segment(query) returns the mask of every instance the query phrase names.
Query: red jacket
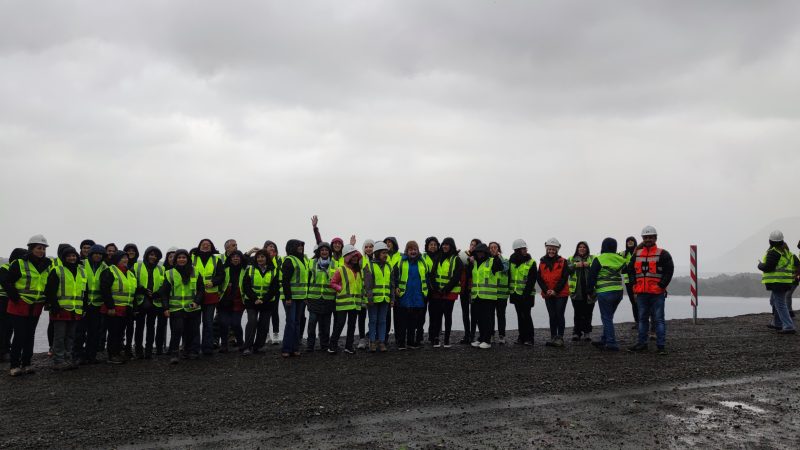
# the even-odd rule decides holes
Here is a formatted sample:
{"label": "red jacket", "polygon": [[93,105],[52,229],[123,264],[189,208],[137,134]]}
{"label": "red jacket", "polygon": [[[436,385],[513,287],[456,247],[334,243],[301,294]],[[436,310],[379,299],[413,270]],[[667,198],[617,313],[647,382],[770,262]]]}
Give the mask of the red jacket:
{"label": "red jacket", "polygon": [[[539,267],[539,279],[542,290],[541,296],[546,299],[551,298],[567,297],[571,294],[568,283],[564,282],[568,268],[567,260],[560,256],[553,264],[551,269],[545,262],[540,262]],[[558,288],[560,283],[564,286],[552,296],[547,295],[547,290],[554,290]]]}

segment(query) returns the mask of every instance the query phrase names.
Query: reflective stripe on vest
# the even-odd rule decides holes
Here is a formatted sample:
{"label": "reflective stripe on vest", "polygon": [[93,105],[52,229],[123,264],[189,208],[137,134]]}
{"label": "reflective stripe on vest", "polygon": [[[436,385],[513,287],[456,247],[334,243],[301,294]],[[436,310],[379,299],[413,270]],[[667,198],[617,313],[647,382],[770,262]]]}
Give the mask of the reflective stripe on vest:
{"label": "reflective stripe on vest", "polygon": [[[456,264],[457,255],[454,255],[440,261],[439,262],[436,268],[435,278],[434,282],[435,282],[439,290],[442,290],[446,285],[452,281]],[[455,294],[459,294],[462,290],[459,282],[449,293]]]}
{"label": "reflective stripe on vest", "polygon": [[766,272],[762,273],[762,283],[765,284],[779,283],[784,284],[792,284],[794,281],[794,277],[795,271],[793,254],[788,250],[782,250],[772,246],[765,254],[761,262],[765,262],[770,251],[776,251],[781,256],[774,270],[770,272]]}
{"label": "reflective stripe on vest", "polygon": [[[5,263],[1,265],[0,266],[0,270],[3,270],[7,272],[10,267],[10,263]],[[7,297],[7,294],[5,290],[1,284],[0,285],[0,297],[4,297],[3,298]]]}
{"label": "reflective stripe on vest", "polygon": [[83,302],[84,294],[86,290],[87,282],[83,267],[78,265],[75,276],[63,266],[52,267],[51,271],[55,272],[59,280],[59,286],[57,298],[58,303],[61,308],[79,315],[83,314]]}
{"label": "reflective stripe on vest", "polygon": [[[569,275],[568,281],[570,289],[572,293],[576,292],[577,286],[577,280],[578,274],[577,269]],[[595,257],[591,255],[588,255],[585,260],[577,262],[586,262],[590,268],[592,264]],[[575,262],[575,256],[571,256],[568,260],[571,267]],[[588,275],[588,267],[587,270],[583,275]]]}
{"label": "reflective stripe on vest", "polygon": [[[528,275],[534,263],[534,259],[531,259],[519,265],[511,263],[509,271],[510,279],[510,289],[511,293],[521,296],[524,292],[524,290],[528,282]],[[531,295],[536,293],[535,286],[532,290]]]}
{"label": "reflective stripe on vest", "polygon": [[[150,274],[143,262],[137,262],[134,266],[135,273],[137,280],[137,286],[146,289],[149,283],[149,278]],[[152,292],[157,292],[163,284],[165,277],[165,270],[163,266],[156,265],[153,269],[153,285]],[[140,294],[136,296],[136,305],[141,304],[144,299],[144,294]],[[162,304],[160,300],[154,300],[153,304],[158,307],[162,307]]]}
{"label": "reflective stripe on vest", "polygon": [[[508,299],[509,294],[510,290],[510,275],[508,271],[503,270],[495,274],[495,278],[497,287],[497,291],[496,295],[498,300],[504,300]],[[500,257],[504,267],[508,264],[507,260]]]}
{"label": "reflective stripe on vest", "polygon": [[[276,256],[273,260],[273,266],[277,269],[275,274],[278,278],[278,283],[282,286],[283,275],[282,270],[283,258]],[[283,295],[282,289],[279,288],[275,296],[275,300],[280,300]]]}
{"label": "reflective stripe on vest", "polygon": [[391,268],[388,262],[382,265],[378,264],[371,260],[370,267],[371,276],[373,276],[374,284],[372,292],[373,296],[372,301],[375,303],[389,302],[391,299],[390,295],[391,277]]}
{"label": "reflective stripe on vest", "polygon": [[[261,270],[256,266],[251,266],[247,269],[251,282],[253,291],[254,291],[259,299],[263,299],[268,291],[274,277],[277,277],[278,269],[274,267],[270,270],[265,271],[262,275]],[[272,301],[276,301],[278,299],[273,297]]]}
{"label": "reflective stripe on vest", "polygon": [[129,306],[132,304],[134,295],[136,289],[137,283],[134,273],[130,270],[123,274],[121,270],[116,265],[108,267],[115,279],[111,289],[112,298],[115,306]]}
{"label": "reflective stripe on vest", "polygon": [[472,297],[487,300],[497,300],[497,283],[495,274],[492,273],[493,259],[489,258],[481,264],[473,263],[472,276]]}
{"label": "reflective stripe on vest", "polygon": [[311,299],[334,300],[336,297],[336,292],[330,285],[330,281],[336,269],[331,265],[329,265],[327,270],[322,270],[318,268],[316,260],[312,260],[311,279],[308,289],[308,298]]}
{"label": "reflective stripe on vest", "polygon": [[304,257],[303,261],[292,255],[293,256],[286,256],[293,266],[294,270],[293,271],[292,280],[290,280],[290,290],[293,300],[302,300],[308,298],[308,283],[309,279],[308,264],[308,260]]}
{"label": "reflective stripe on vest", "polygon": [[[225,267],[225,276],[220,292],[224,294],[227,290],[230,283],[230,267]],[[239,272],[239,277],[238,284],[240,295],[244,297],[243,286],[243,282],[246,271],[244,268],[241,268]]]}
{"label": "reflective stripe on vest", "polygon": [[623,291],[622,269],[626,266],[625,258],[615,253],[603,253],[596,257],[596,258],[601,267],[595,285],[595,292],[599,293],[619,291]]}
{"label": "reflective stripe on vest", "polygon": [[84,271],[87,281],[88,299],[90,304],[97,307],[102,306],[103,302],[101,298],[100,287],[100,274],[108,267],[105,262],[101,261],[96,271],[92,269],[90,261],[88,259],[84,261]]}
{"label": "reflective stripe on vest", "polygon": [[633,259],[635,272],[634,293],[660,294],[665,291],[657,284],[662,280],[662,275],[657,270],[662,250],[655,246],[650,247],[645,247],[637,251]]}
{"label": "reflective stripe on vest", "polygon": [[402,254],[398,251],[393,254],[390,254],[387,260],[392,268],[393,269],[397,267],[400,263],[402,260]]}
{"label": "reflective stripe on vest", "polygon": [[363,298],[363,278],[359,272],[354,272],[348,267],[341,267],[335,270],[340,273],[342,290],[336,294],[336,303],[335,307],[337,311],[360,310]]}
{"label": "reflective stripe on vest", "polygon": [[188,283],[184,283],[181,274],[175,269],[170,269],[166,274],[166,278],[170,284],[171,288],[169,302],[169,308],[170,312],[184,311],[189,312],[199,311],[201,306],[196,304],[193,309],[190,304],[194,303],[197,293],[197,288],[198,274],[193,270]]}
{"label": "reflective stripe on vest", "polygon": [[[406,259],[401,261],[399,266],[400,274],[398,285],[400,292],[399,298],[405,294],[408,280],[409,266],[409,260]],[[425,264],[420,257],[416,262],[420,279],[423,296],[428,296],[428,288],[426,280],[427,273]]]}
{"label": "reflective stripe on vest", "polygon": [[[215,254],[210,256],[204,265],[201,259],[198,255],[192,255],[192,264],[196,274],[202,276],[204,280],[210,281],[213,278],[217,263],[220,259],[219,255]],[[219,293],[219,286],[214,287],[205,287],[205,293]]]}
{"label": "reflective stripe on vest", "polygon": [[[623,257],[624,260],[626,265],[630,263],[633,256],[633,253],[627,253],[627,251],[623,251],[618,253],[619,256]],[[628,273],[627,269],[622,272],[623,283],[627,285],[630,282]]]}
{"label": "reflective stripe on vest", "polygon": [[21,277],[16,281],[15,286],[19,293],[22,300],[26,303],[30,305],[37,303],[44,303],[45,299],[43,293],[49,271],[51,266],[49,265],[45,270],[40,273],[28,260],[17,259],[19,265]]}

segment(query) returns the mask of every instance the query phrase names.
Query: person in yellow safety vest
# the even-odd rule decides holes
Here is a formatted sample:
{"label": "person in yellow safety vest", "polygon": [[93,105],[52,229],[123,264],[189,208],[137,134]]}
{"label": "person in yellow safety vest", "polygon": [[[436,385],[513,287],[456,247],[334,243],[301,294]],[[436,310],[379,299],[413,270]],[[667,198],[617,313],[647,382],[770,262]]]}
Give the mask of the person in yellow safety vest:
{"label": "person in yellow safety vest", "polygon": [[464,264],[464,278],[462,282],[462,292],[460,296],[460,300],[464,330],[464,336],[459,343],[463,345],[471,345],[473,341],[477,340],[476,332],[477,328],[477,316],[472,312],[471,295],[470,287],[472,283],[471,279],[474,262],[474,258],[472,254],[477,245],[483,242],[478,238],[473,238],[470,242],[468,249],[460,253],[459,256]]}
{"label": "person in yellow safety vest", "polygon": [[622,275],[627,271],[628,262],[625,257],[617,253],[617,241],[609,237],[603,240],[600,254],[594,258],[588,274],[587,283],[587,290],[595,295],[598,303],[603,325],[603,333],[600,339],[591,343],[600,350],[615,351],[620,351],[616,339],[614,325],[614,315],[618,306],[622,300],[624,283]]}
{"label": "person in yellow safety vest", "polygon": [[101,338],[101,334],[106,316],[100,312],[103,305],[100,293],[100,275],[109,266],[104,262],[105,248],[101,245],[96,244],[90,248],[88,258],[83,260],[82,264],[87,281],[87,300],[84,310],[83,318],[78,325],[73,352],[73,359],[79,359],[81,364],[98,364],[96,357]]}
{"label": "person in yellow safety vest", "polygon": [[192,265],[197,273],[202,276],[204,280],[205,292],[202,305],[202,332],[201,347],[203,355],[212,356],[214,347],[214,328],[213,324],[217,306],[220,300],[219,289],[224,280],[224,273],[220,256],[218,251],[211,240],[206,238],[201,240],[196,248],[190,251]]}
{"label": "person in yellow safety vest", "polygon": [[153,354],[153,347],[155,343],[156,355],[160,355],[164,353],[167,319],[164,314],[165,306],[156,294],[162,286],[166,270],[158,264],[162,256],[160,249],[154,246],[150,246],[145,250],[143,260],[134,264],[134,271],[137,281],[137,287],[135,301],[135,351],[137,358],[151,359]]}
{"label": "person in yellow safety vest", "polygon": [[78,369],[78,363],[72,359],[72,350],[77,324],[82,318],[84,303],[87,299],[87,282],[83,266],[79,265],[79,255],[77,250],[70,245],[63,249],[59,258],[61,263],[51,268],[44,289],[45,298],[49,306],[50,320],[53,324],[53,370],[61,370]]}
{"label": "person in yellow safety vest", "polygon": [[[425,264],[426,274],[432,274],[432,268],[434,260],[438,257],[440,243],[437,237],[431,236],[427,238],[426,237],[424,246],[425,252],[421,256],[421,261]],[[415,340],[421,344],[422,344],[424,336],[424,327],[426,323],[429,303],[429,294],[424,297],[425,313],[423,315],[421,325],[417,332],[419,336],[415,336]],[[428,339],[431,344],[433,344],[433,338],[431,335],[430,322],[429,321],[428,334]]]}
{"label": "person in yellow safety vest", "polygon": [[476,246],[472,252],[473,262],[472,266],[471,289],[472,313],[476,318],[478,326],[478,337],[471,345],[476,348],[487,349],[491,348],[491,338],[494,332],[495,310],[498,296],[497,291],[498,282],[497,278],[503,269],[503,264],[499,257],[492,257],[486,244],[481,243]]}
{"label": "person in yellow safety vest", "polygon": [[329,349],[332,319],[335,309],[336,291],[330,287],[330,282],[336,269],[331,261],[331,246],[326,242],[320,242],[314,250],[314,257],[311,261],[309,286],[307,303],[309,314],[307,333],[307,352],[313,352],[319,335],[320,350],[325,351]]}
{"label": "person in yellow safety vest", "polygon": [[588,278],[588,274],[594,258],[590,253],[589,247],[587,241],[580,241],[577,245],[573,256],[568,258],[570,296],[574,312],[574,321],[572,341],[578,341],[583,340],[587,342],[591,342],[592,321],[595,302],[586,286]]}
{"label": "person in yellow safety vest", "polygon": [[9,299],[7,307],[8,318],[13,335],[10,351],[10,376],[16,376],[36,372],[31,365],[36,328],[45,303],[44,288],[47,276],[52,263],[50,259],[46,257],[47,239],[41,235],[36,235],[29,238],[27,254],[23,255],[10,266],[3,282],[3,287]]}
{"label": "person in yellow safety vest", "polygon": [[7,292],[4,287],[4,281],[8,274],[9,269],[19,258],[25,255],[27,251],[22,248],[15,248],[11,253],[8,260],[5,264],[0,265],[0,362],[5,362],[10,349],[10,344],[12,336],[12,328],[10,324],[10,317],[7,311],[9,301]]}
{"label": "person in yellow safety vest", "polygon": [[385,243],[379,242],[374,245],[372,254],[374,258],[368,262],[363,270],[366,305],[369,315],[369,350],[374,353],[377,349],[383,352],[387,351],[385,339],[387,326],[388,311],[394,300],[394,287],[392,283],[392,269],[388,262],[388,248]]}
{"label": "person in yellow safety vest", "polygon": [[[625,286],[625,290],[631,304],[632,312],[635,322],[631,329],[638,330],[638,323],[639,319],[638,308],[633,290],[633,286],[634,284],[626,272],[623,275],[623,281]],[[639,241],[633,235],[626,238],[624,250],[618,253],[625,259],[626,264],[629,264],[634,256]]]}
{"label": "person in yellow safety vest", "polygon": [[164,281],[158,292],[158,296],[167,309],[164,314],[169,318],[171,335],[168,352],[171,357],[170,364],[179,364],[179,348],[183,347],[184,357],[190,359],[198,359],[201,348],[200,343],[201,305],[205,296],[205,281],[200,273],[191,264],[189,251],[179,248],[175,253],[175,266],[166,272]]}
{"label": "person in yellow safety vest", "polygon": [[281,355],[285,358],[292,356],[300,356],[299,347],[302,341],[302,337],[305,326],[305,303],[308,297],[310,260],[304,255],[304,242],[296,239],[290,239],[286,245],[286,253],[281,270],[282,274],[283,297],[286,322],[282,342]]}
{"label": "person in yellow safety vest", "polygon": [[515,307],[518,319],[519,336],[515,343],[521,345],[533,346],[534,341],[534,329],[531,312],[535,304],[537,273],[538,268],[536,262],[528,252],[526,241],[517,238],[512,245],[513,252],[509,259],[509,278],[510,300]]}
{"label": "person in yellow safety vest", "polygon": [[442,329],[442,321],[444,318],[444,347],[449,349],[452,324],[452,313],[455,302],[461,292],[461,283],[464,270],[464,265],[458,254],[454,239],[450,237],[445,237],[430,267],[431,289],[429,303],[430,324],[429,333],[429,338],[434,348],[439,348],[443,345],[440,336]]}
{"label": "person in yellow safety vest", "polygon": [[267,249],[260,249],[255,254],[254,258],[255,264],[247,267],[244,281],[245,301],[245,306],[247,313],[247,323],[245,329],[245,344],[241,350],[244,357],[254,353],[261,353],[269,335],[269,325],[273,310],[278,312],[279,302],[279,268],[274,264],[274,259],[270,257]]}
{"label": "person in yellow safety vest", "polygon": [[[359,311],[357,322],[359,336],[359,340],[356,348],[363,350],[367,348],[368,344],[366,323],[368,312],[366,306]],[[368,262],[373,258],[374,248],[374,241],[370,239],[366,239],[362,247],[362,252],[361,264],[362,276]],[[350,244],[355,246],[356,242],[355,235],[351,236]]]}
{"label": "person in yellow safety vest", "polygon": [[[282,272],[283,262],[283,258],[279,256],[277,244],[270,240],[266,240],[263,248],[267,250],[269,258],[270,258],[277,269],[277,273],[279,286],[279,290],[276,296],[276,300],[281,300],[282,280],[283,276]],[[267,344],[277,345],[281,345],[281,338],[279,332],[280,325],[279,308],[277,306],[270,310],[272,327],[272,335],[267,334]]]}
{"label": "person in yellow safety vest", "polygon": [[[510,294],[509,278],[509,262],[502,254],[502,250],[499,243],[493,241],[488,244],[491,257],[499,259],[503,266],[503,270],[497,274],[497,300],[495,308],[497,322],[498,340],[498,345],[505,345],[506,323],[506,312],[509,294]],[[494,331],[492,337],[494,339]]]}
{"label": "person in yellow safety vest", "polygon": [[394,269],[393,274],[395,287],[395,298],[396,342],[399,351],[407,348],[416,349],[422,345],[424,316],[425,312],[425,300],[430,290],[430,276],[420,254],[418,244],[414,241],[410,241],[406,244],[405,251],[400,263]]}
{"label": "person in yellow safety vest", "polygon": [[112,364],[123,364],[126,360],[123,354],[123,339],[127,318],[131,313],[137,281],[134,272],[127,267],[128,257],[124,251],[117,251],[110,260],[110,266],[100,274],[100,288],[101,298],[104,304],[101,308],[101,313],[107,315],[106,320],[108,331],[107,345],[108,357],[108,362]]}
{"label": "person in yellow safety vest", "polygon": [[[126,359],[133,359],[134,355],[133,351],[135,328],[135,324],[137,317],[140,315],[139,306],[134,296],[134,301],[132,305],[131,312],[126,319],[125,332],[125,340],[124,351]],[[135,267],[140,255],[137,245],[132,243],[124,244],[123,250],[128,256],[128,262],[127,266],[130,272],[131,270],[136,276]],[[141,355],[137,358],[140,358],[144,355]]]}
{"label": "person in yellow safety vest", "polygon": [[335,321],[328,352],[334,355],[338,353],[339,339],[346,323],[347,331],[344,351],[349,354],[355,354],[353,346],[355,329],[358,313],[362,307],[364,290],[361,263],[362,256],[354,246],[348,245],[343,249],[344,265],[337,268],[330,282],[330,287],[336,291]]}
{"label": "person in yellow safety vest", "polygon": [[219,329],[218,334],[221,338],[219,353],[228,353],[229,347],[230,333],[234,335],[236,348],[244,348],[244,334],[241,324],[244,311],[244,282],[246,265],[244,255],[239,250],[229,253],[223,266],[224,280],[220,288],[220,302],[218,306],[217,316]]}
{"label": "person in yellow safety vest", "polygon": [[388,236],[383,241],[387,246],[389,250],[388,253],[388,260],[393,270],[397,267],[400,262],[402,258],[402,254],[399,250],[397,239],[392,236]]}
{"label": "person in yellow safety vest", "polygon": [[762,282],[770,293],[770,304],[773,310],[773,321],[768,326],[781,334],[796,334],[796,328],[792,319],[785,301],[787,292],[791,291],[794,283],[797,279],[799,262],[797,258],[790,250],[784,239],[782,231],[776,230],[769,235],[769,247],[764,256],[759,262],[757,267],[762,273]]}

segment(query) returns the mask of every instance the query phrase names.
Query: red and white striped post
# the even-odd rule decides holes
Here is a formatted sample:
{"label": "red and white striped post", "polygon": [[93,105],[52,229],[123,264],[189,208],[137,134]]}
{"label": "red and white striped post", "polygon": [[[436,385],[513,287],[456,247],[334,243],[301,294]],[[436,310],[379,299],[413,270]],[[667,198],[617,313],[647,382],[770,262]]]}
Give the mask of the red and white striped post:
{"label": "red and white striped post", "polygon": [[697,245],[690,245],[690,272],[691,282],[690,286],[691,300],[691,305],[693,309],[693,323],[696,324],[697,322],[698,290],[697,263]]}

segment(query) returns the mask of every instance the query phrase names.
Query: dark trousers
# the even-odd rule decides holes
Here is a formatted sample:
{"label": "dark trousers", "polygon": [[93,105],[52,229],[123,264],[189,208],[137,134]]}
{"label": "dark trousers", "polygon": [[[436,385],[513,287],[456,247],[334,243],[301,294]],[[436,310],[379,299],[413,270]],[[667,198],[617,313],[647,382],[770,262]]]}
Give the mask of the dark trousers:
{"label": "dark trousers", "polygon": [[171,336],[169,344],[169,351],[170,355],[177,356],[181,343],[183,344],[184,352],[196,355],[200,353],[200,327],[202,314],[200,310],[191,312],[180,311],[170,312],[170,324]]}
{"label": "dark trousers", "polygon": [[272,325],[272,333],[279,333],[280,323],[278,301],[274,301],[269,304],[275,303],[273,309],[269,311]]}
{"label": "dark trousers", "polygon": [[401,307],[399,306],[395,308],[395,339],[398,347],[404,347],[406,344],[411,345],[419,345],[421,341],[417,340],[424,325],[425,311],[425,307],[413,308]]}
{"label": "dark trousers", "polygon": [[470,299],[469,294],[463,292],[460,296],[460,302],[464,332],[466,341],[472,341],[472,323],[470,319]]}
{"label": "dark trousers", "polygon": [[87,360],[95,360],[100,345],[101,331],[105,322],[105,318],[106,316],[100,313],[100,307],[91,305],[87,305],[83,320],[80,321],[85,323],[86,331],[86,337],[85,348],[83,357]]}
{"label": "dark trousers", "polygon": [[559,297],[555,298],[549,298],[544,300],[548,311],[550,326],[551,338],[559,337],[563,337],[565,326],[565,313],[567,302],[567,297]]}
{"label": "dark trousers", "polygon": [[241,350],[260,351],[265,343],[268,335],[269,325],[272,315],[272,310],[278,305],[278,301],[274,301],[260,307],[247,308],[247,323],[245,329],[245,341],[244,346]]}
{"label": "dark trousers", "polygon": [[507,299],[505,300],[497,300],[495,308],[496,309],[497,327],[498,335],[501,337],[505,337],[506,333],[506,312],[508,301]]}
{"label": "dark trousers", "polygon": [[336,311],[334,314],[334,324],[333,331],[330,338],[330,348],[335,351],[338,350],[340,337],[346,322],[347,326],[347,331],[345,344],[345,348],[349,350],[353,350],[353,346],[356,323],[358,318],[359,310],[349,310],[347,311]]}
{"label": "dark trousers", "polygon": [[148,353],[152,353],[154,343],[157,350],[163,352],[165,344],[167,319],[164,315],[164,309],[155,306],[151,306],[145,310],[140,310],[135,317],[135,335],[134,337],[136,350],[139,351],[143,350]]}
{"label": "dark trousers", "polygon": [[237,347],[243,347],[244,344],[243,331],[241,324],[243,313],[243,311],[235,311],[224,308],[219,308],[218,311],[219,325],[221,340],[221,346],[227,348],[228,344],[230,331],[233,330]]}
{"label": "dark trousers", "polygon": [[54,336],[54,324],[51,320],[48,324],[46,334],[47,332],[48,347],[50,352],[52,353],[53,344]]}
{"label": "dark trousers", "polygon": [[9,321],[10,316],[7,312],[8,297],[0,297],[0,357],[8,353],[9,353],[12,333],[12,328]]}
{"label": "dark trousers", "polygon": [[393,308],[391,306],[387,308],[386,329],[385,335],[384,338],[384,343],[388,345],[389,340],[389,336],[392,326],[392,310]]}
{"label": "dark trousers", "polygon": [[367,310],[366,305],[363,305],[358,315],[358,325],[359,339],[366,339],[366,326]]}
{"label": "dark trousers", "polygon": [[428,303],[429,303],[428,298],[424,298],[424,305],[421,316],[418,320],[418,325],[415,331],[415,342],[418,346],[423,342],[424,338],[424,326],[426,322]]}
{"label": "dark trousers", "polygon": [[592,329],[592,319],[594,307],[594,302],[590,302],[585,296],[572,298],[572,304],[574,311],[574,323],[573,334],[578,336],[584,333],[591,333]]}
{"label": "dark trousers", "polygon": [[123,347],[123,341],[129,317],[126,315],[120,316],[117,315],[113,316],[106,316],[105,320],[108,330],[107,347],[108,357],[118,356],[122,353]]}
{"label": "dark trousers", "polygon": [[639,321],[638,306],[634,296],[633,285],[634,284],[630,283],[625,285],[625,288],[630,302],[632,307],[632,313],[635,321],[638,325]]}
{"label": "dark trousers", "polygon": [[299,348],[302,341],[303,333],[305,329],[306,320],[305,313],[305,300],[295,300],[288,303],[284,301],[284,306],[286,322],[282,342],[282,353],[292,353],[299,352]]}
{"label": "dark trousers", "polygon": [[518,341],[524,343],[533,343],[534,339],[534,327],[532,319],[532,309],[534,305],[534,298],[529,298],[525,299],[521,298],[512,298],[518,319],[519,337]]}
{"label": "dark trousers", "polygon": [[30,365],[33,352],[34,340],[36,327],[39,321],[39,316],[18,316],[9,314],[8,317],[13,336],[10,347],[10,368],[25,367]]}
{"label": "dark trousers", "polygon": [[86,336],[88,327],[87,314],[88,312],[85,308],[82,320],[77,321],[73,343],[73,348],[68,350],[72,352],[72,359],[76,361],[85,358],[86,346]]}
{"label": "dark trousers", "polygon": [[316,343],[317,333],[317,329],[319,332],[320,349],[325,350],[330,346],[331,321],[333,316],[332,312],[319,313],[309,312],[307,336],[307,347],[308,351],[313,351]]}
{"label": "dark trousers", "polygon": [[477,316],[478,328],[478,341],[484,343],[490,343],[494,330],[496,309],[497,307],[497,300],[488,300],[477,298],[474,299],[472,304],[473,308],[472,313],[473,317]]}
{"label": "dark trousers", "polygon": [[135,330],[136,315],[134,314],[132,309],[126,317],[124,334],[125,338],[125,344],[124,348],[127,353],[131,353],[133,349]]}
{"label": "dark trousers", "polygon": [[429,313],[430,317],[429,324],[429,339],[432,343],[439,339],[442,329],[442,321],[444,318],[444,336],[445,342],[449,342],[450,335],[452,327],[452,314],[455,302],[447,299],[433,298],[429,300]]}

